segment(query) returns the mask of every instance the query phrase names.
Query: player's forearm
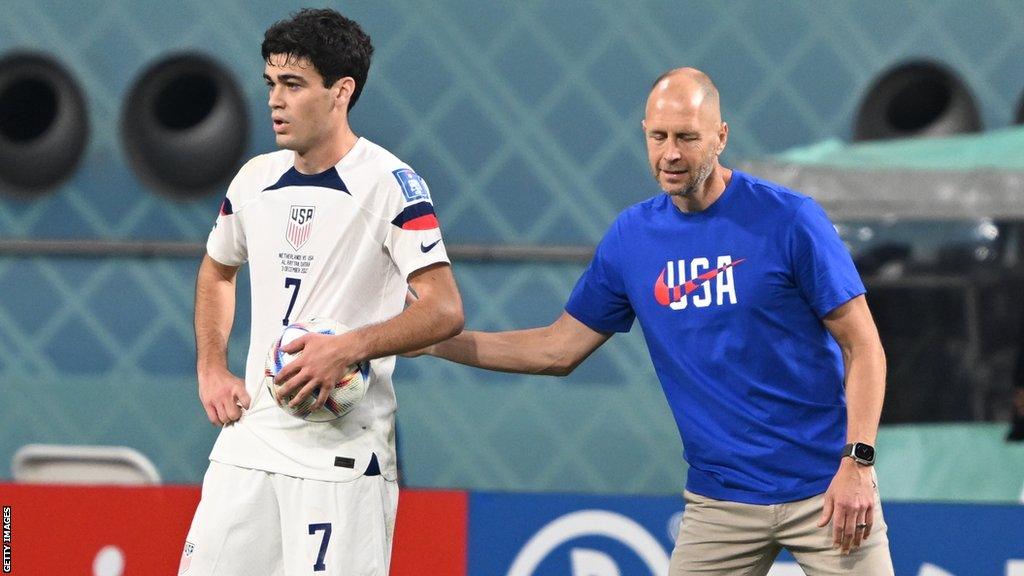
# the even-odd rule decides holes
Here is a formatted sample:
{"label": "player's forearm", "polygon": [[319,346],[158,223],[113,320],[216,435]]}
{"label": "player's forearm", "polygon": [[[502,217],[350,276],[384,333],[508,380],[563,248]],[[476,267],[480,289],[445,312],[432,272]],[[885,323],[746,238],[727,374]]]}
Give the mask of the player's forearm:
{"label": "player's forearm", "polygon": [[400,354],[429,346],[458,334],[462,330],[464,319],[461,303],[456,294],[454,298],[418,301],[406,308],[401,314],[383,323],[367,326],[357,330],[358,338],[361,348],[358,355],[364,360]]}
{"label": "player's forearm", "polygon": [[847,421],[847,441],[874,444],[884,399],[886,371],[886,360],[880,343],[874,342],[844,350],[844,357],[846,365],[846,391],[848,416]]}
{"label": "player's forearm", "polygon": [[227,347],[233,320],[235,304],[235,277],[227,278],[205,260],[197,276],[194,321],[197,357],[197,373],[202,374],[217,370],[227,369]]}
{"label": "player's forearm", "polygon": [[550,331],[547,327],[523,330],[496,332],[465,331],[457,336],[434,345],[427,352],[432,355],[465,365],[491,370],[518,373],[540,374],[564,376],[570,372],[576,364],[561,361],[565,358],[561,353],[563,347],[551,341]]}

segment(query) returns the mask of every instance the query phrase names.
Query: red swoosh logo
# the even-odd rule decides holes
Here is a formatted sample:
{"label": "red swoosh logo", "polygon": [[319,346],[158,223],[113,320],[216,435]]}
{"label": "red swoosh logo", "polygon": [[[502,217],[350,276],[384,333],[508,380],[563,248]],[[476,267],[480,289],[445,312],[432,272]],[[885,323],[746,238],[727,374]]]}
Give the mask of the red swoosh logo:
{"label": "red swoosh logo", "polygon": [[673,302],[681,300],[682,297],[691,293],[706,282],[713,279],[729,268],[739,265],[747,259],[743,258],[723,265],[715,269],[706,272],[688,281],[683,286],[675,286],[670,288],[664,281],[666,270],[662,270],[654,286],[654,292],[656,301],[661,305],[666,306]]}

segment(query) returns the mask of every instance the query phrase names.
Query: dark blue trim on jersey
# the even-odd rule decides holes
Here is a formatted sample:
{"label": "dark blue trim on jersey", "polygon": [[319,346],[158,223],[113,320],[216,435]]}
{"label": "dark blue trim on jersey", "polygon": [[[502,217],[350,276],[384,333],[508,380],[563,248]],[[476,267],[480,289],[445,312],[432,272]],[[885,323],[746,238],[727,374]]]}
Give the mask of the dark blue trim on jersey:
{"label": "dark blue trim on jersey", "polygon": [[391,223],[396,226],[401,227],[407,222],[419,217],[436,214],[431,202],[423,201],[405,207],[402,212],[393,219]]}
{"label": "dark blue trim on jersey", "polygon": [[225,197],[223,200],[222,205],[220,209],[220,215],[229,215],[233,214],[233,208],[229,198]]}
{"label": "dark blue trim on jersey", "polygon": [[372,453],[371,460],[364,474],[366,476],[377,476],[381,474],[379,463],[377,457],[375,453]]}
{"label": "dark blue trim on jersey", "polygon": [[338,190],[352,195],[342,180],[336,168],[332,167],[320,173],[311,175],[302,174],[294,166],[285,172],[277,182],[264,190],[263,192],[293,186],[302,186],[328,188]]}

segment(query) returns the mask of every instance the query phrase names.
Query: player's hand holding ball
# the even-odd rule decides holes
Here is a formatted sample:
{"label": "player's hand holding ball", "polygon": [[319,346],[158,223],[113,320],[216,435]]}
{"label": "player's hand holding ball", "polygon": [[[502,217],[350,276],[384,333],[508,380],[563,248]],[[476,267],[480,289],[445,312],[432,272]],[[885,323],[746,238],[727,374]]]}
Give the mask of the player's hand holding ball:
{"label": "player's hand holding ball", "polygon": [[332,319],[316,318],[288,326],[271,347],[265,372],[266,383],[280,406],[293,415],[306,420],[320,422],[336,419],[348,413],[365,394],[368,384],[369,366],[367,362],[357,363],[357,357],[352,356],[352,338],[345,338],[350,330]]}

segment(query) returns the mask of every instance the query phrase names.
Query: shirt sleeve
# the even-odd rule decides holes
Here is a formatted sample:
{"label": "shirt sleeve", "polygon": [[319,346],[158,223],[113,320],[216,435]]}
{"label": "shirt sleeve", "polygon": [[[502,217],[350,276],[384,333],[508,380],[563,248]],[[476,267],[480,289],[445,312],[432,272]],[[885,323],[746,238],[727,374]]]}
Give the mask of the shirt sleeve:
{"label": "shirt sleeve", "polygon": [[206,250],[209,256],[221,264],[232,266],[239,266],[247,261],[247,245],[243,225],[240,214],[242,208],[245,177],[246,165],[239,172],[232,181],[222,202],[220,210],[213,228],[208,237]]}
{"label": "shirt sleeve", "polygon": [[824,210],[814,200],[807,198],[797,211],[789,235],[789,249],[795,281],[801,294],[821,319],[836,308],[866,291],[850,254]]}
{"label": "shirt sleeve", "polygon": [[617,222],[600,242],[588,267],[576,284],[565,307],[566,312],[595,331],[606,333],[623,332],[629,331],[635,318],[635,312],[627,294],[621,273],[620,263],[623,256]]}
{"label": "shirt sleeve", "polygon": [[425,181],[410,168],[401,168],[392,172],[393,179],[387,181],[384,185],[389,207],[387,217],[391,219],[385,239],[385,246],[404,278],[418,270],[436,263],[450,263],[444,244],[435,210]]}

